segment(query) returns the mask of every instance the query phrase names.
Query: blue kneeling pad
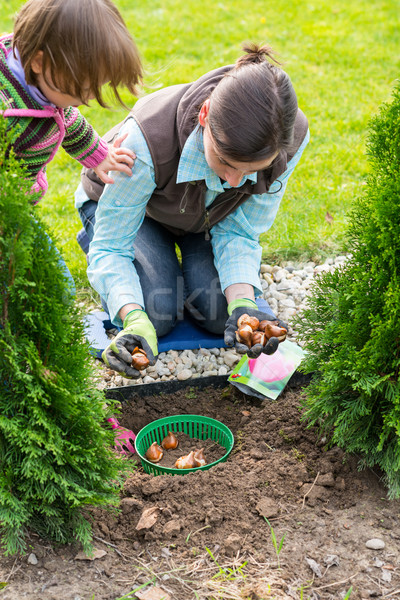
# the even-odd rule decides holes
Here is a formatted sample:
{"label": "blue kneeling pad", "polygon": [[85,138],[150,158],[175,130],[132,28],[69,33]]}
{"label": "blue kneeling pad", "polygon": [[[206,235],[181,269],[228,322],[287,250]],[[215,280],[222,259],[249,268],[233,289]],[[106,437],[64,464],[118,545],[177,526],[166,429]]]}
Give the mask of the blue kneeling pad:
{"label": "blue kneeling pad", "polygon": [[[208,348],[220,348],[225,347],[223,335],[218,335],[210,333],[198,326],[190,317],[186,316],[183,320],[179,321],[170,333],[158,340],[158,348],[160,353],[170,350],[178,350]],[[93,353],[97,358],[101,358],[102,351],[109,345],[110,341],[105,331],[113,328],[118,329],[111,322],[108,313],[101,311],[96,311],[85,316],[84,320],[86,337],[90,343]],[[262,299],[256,299],[259,310],[270,310],[266,301]]]}

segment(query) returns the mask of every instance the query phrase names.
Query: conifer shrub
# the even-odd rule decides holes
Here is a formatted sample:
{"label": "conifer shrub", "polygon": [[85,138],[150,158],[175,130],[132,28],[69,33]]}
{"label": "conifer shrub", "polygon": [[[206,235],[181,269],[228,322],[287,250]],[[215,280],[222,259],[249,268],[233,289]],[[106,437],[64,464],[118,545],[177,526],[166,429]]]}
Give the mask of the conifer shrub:
{"label": "conifer shrub", "polygon": [[306,392],[305,417],[311,424],[320,426],[322,432],[333,432],[331,440],[346,451],[360,455],[360,468],[377,465],[382,470],[390,498],[400,497],[400,387],[399,378],[400,356],[400,84],[394,88],[392,102],[382,105],[378,115],[370,121],[367,148],[370,166],[370,173],[363,191],[351,208],[347,236],[352,257],[343,267],[331,273],[327,272],[318,278],[306,309],[297,322],[308,353],[303,366],[305,371],[313,374],[312,382]]}
{"label": "conifer shrub", "polygon": [[87,505],[109,505],[118,502],[118,482],[121,478],[121,462],[110,449],[113,437],[111,430],[104,427],[103,393],[96,390],[93,379],[94,373],[81,317],[77,309],[57,251],[37,213],[28,192],[31,184],[26,182],[24,169],[6,149],[8,143],[4,120],[0,118],[0,514],[1,545],[6,555],[25,551],[28,528],[61,543],[75,540],[82,543],[85,550],[90,550],[91,525],[83,510]]}

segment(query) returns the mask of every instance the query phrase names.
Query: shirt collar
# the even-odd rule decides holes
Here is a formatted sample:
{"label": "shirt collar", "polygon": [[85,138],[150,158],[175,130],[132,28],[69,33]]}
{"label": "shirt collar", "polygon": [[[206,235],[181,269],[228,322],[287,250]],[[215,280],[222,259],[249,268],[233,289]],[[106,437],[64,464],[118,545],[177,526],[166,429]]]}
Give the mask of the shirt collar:
{"label": "shirt collar", "polygon": [[26,82],[25,75],[18,50],[16,49],[10,51],[7,57],[7,63],[9,68],[22,87],[27,91],[35,101],[42,106],[56,106],[50,102],[36,86],[30,85]]}
{"label": "shirt collar", "polygon": [[[203,142],[203,131],[199,124],[187,139],[182,151],[178,168],[176,183],[204,180],[208,189],[221,193],[226,189],[232,187],[226,182],[222,182],[216,173],[209,167],[205,158]],[[244,176],[238,187],[244,184],[247,179],[256,184],[257,178],[257,172]]]}

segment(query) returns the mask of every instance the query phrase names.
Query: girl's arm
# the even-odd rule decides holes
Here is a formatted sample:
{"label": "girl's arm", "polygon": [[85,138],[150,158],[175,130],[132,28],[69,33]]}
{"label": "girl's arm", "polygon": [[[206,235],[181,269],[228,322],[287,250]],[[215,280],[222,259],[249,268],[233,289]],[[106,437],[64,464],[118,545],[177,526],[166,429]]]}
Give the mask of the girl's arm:
{"label": "girl's arm", "polygon": [[109,170],[119,171],[131,176],[135,155],[134,151],[129,148],[121,148],[121,143],[126,139],[126,135],[120,137],[115,140],[112,146],[109,146],[96,132],[90,124],[83,116],[77,108],[73,107],[69,107],[64,110],[64,115],[66,131],[62,146],[70,156],[77,160],[84,166],[88,168],[93,168],[100,179],[105,183],[113,183],[113,179],[108,174]]}

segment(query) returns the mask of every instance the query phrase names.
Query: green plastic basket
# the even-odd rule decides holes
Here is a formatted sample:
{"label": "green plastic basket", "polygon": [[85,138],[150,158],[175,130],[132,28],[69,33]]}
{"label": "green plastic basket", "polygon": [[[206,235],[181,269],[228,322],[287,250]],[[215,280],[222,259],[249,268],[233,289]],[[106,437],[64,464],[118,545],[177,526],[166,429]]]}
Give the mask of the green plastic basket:
{"label": "green plastic basket", "polygon": [[[222,423],[214,419],[197,415],[176,415],[159,419],[147,425],[138,432],[135,441],[135,449],[139,456],[145,472],[156,475],[164,474],[181,475],[196,471],[209,469],[218,463],[226,461],[234,445],[234,436],[228,427]],[[144,456],[149,446],[156,441],[159,445],[164,438],[168,434],[168,430],[172,431],[176,434],[182,432],[193,438],[204,440],[210,438],[226,449],[226,453],[218,460],[200,467],[189,469],[179,469],[167,467],[148,461]]]}

